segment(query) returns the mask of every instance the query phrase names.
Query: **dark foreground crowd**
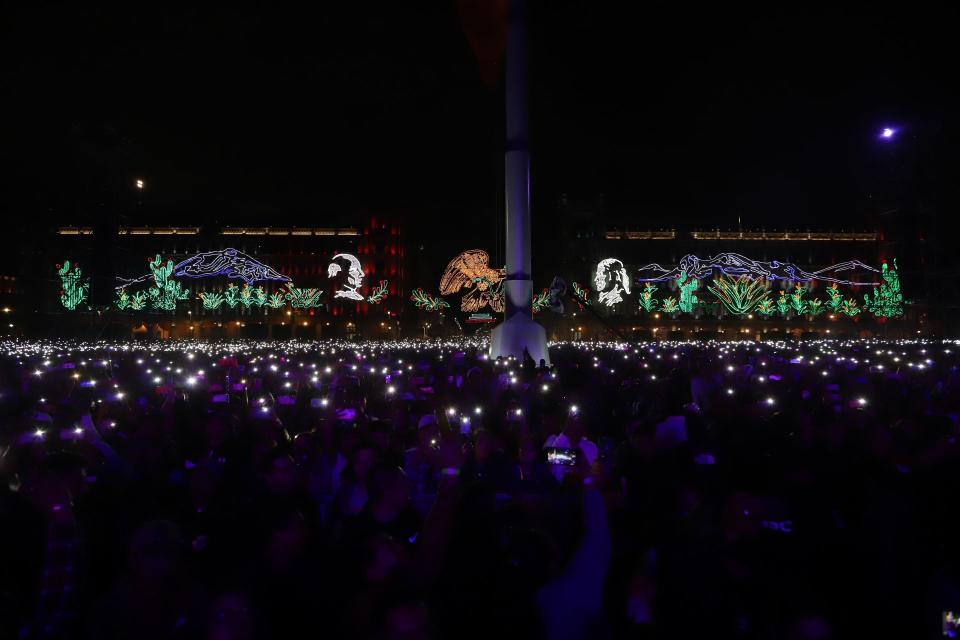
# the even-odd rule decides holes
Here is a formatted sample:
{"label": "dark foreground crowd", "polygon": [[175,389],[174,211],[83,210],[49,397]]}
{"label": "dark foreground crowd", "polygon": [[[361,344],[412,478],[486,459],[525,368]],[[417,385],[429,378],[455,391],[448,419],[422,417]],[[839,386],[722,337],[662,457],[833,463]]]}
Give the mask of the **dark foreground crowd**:
{"label": "dark foreground crowd", "polygon": [[152,639],[353,638],[745,638],[803,640],[846,638],[933,638],[950,634],[960,603],[959,346],[949,342],[852,342],[810,343],[565,344],[551,347],[552,363],[490,360],[479,343],[186,343],[146,345],[8,342],[0,345],[0,638]]}

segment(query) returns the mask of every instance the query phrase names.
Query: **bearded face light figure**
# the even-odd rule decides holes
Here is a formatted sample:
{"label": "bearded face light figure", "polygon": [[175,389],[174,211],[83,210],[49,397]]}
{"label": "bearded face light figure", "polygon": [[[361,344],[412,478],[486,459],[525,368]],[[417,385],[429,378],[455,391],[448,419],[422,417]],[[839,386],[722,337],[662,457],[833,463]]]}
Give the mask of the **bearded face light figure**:
{"label": "bearded face light figure", "polygon": [[365,299],[359,292],[363,282],[364,275],[361,264],[357,258],[350,254],[341,253],[333,256],[332,261],[328,267],[328,278],[333,278],[342,271],[342,265],[335,261],[340,259],[348,261],[347,279],[334,294],[334,298],[345,298],[360,301]]}
{"label": "bearded face light figure", "polygon": [[599,262],[596,269],[594,283],[599,302],[609,307],[624,301],[622,294],[630,294],[628,274],[621,260],[613,258],[608,258]]}

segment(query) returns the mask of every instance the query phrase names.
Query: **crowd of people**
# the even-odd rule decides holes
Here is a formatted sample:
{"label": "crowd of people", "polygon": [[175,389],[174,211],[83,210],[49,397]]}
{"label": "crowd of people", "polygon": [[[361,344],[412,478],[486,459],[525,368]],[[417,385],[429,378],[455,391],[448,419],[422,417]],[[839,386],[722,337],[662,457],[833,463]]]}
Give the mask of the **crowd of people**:
{"label": "crowd of people", "polygon": [[15,341],[0,344],[0,551],[0,638],[210,638],[742,638],[808,640],[860,637],[923,638],[950,634],[960,608],[960,485],[957,481],[960,343],[924,341],[561,343],[550,346],[551,363],[490,358],[481,340],[388,342],[225,342],[99,343]]}

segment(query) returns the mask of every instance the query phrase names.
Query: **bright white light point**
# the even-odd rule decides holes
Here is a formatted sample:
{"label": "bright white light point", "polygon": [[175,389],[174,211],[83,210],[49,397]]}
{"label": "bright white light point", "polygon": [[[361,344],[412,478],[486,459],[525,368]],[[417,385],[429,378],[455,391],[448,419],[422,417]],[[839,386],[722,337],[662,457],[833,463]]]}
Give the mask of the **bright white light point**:
{"label": "bright white light point", "polygon": [[42,438],[46,432],[42,429],[38,428],[34,433],[35,437],[38,438]]}
{"label": "bright white light point", "polygon": [[862,398],[858,398],[857,402],[860,406],[864,406],[868,403],[867,402],[866,398],[860,397]]}
{"label": "bright white light point", "polygon": [[570,408],[570,412],[573,413],[577,413],[578,411],[579,410],[577,405],[571,405]]}
{"label": "bright white light point", "polygon": [[447,414],[451,416],[455,415],[456,411],[456,409],[452,407],[451,407],[447,409]]}
{"label": "bright white light point", "polygon": [[734,393],[734,389],[732,388],[728,388],[725,392],[729,395],[733,395]]}
{"label": "bright white light point", "polygon": [[387,391],[388,394],[392,394],[395,393],[395,387],[391,385],[392,386],[388,386]]}
{"label": "bright white light point", "polygon": [[475,407],[474,413],[479,416],[482,412],[482,408],[478,406],[479,407]]}
{"label": "bright white light point", "polygon": [[892,138],[895,133],[895,130],[891,128],[888,127],[883,129],[880,136],[887,139]]}
{"label": "bright white light point", "polygon": [[154,384],[160,384],[162,381],[163,380],[159,377],[155,377],[153,380]]}
{"label": "bright white light point", "polygon": [[79,427],[79,426],[74,429],[74,433],[78,435],[80,435],[84,432],[83,431],[82,427]]}
{"label": "bright white light point", "polygon": [[765,400],[768,405],[772,405],[775,404],[775,400],[773,397],[769,397]]}

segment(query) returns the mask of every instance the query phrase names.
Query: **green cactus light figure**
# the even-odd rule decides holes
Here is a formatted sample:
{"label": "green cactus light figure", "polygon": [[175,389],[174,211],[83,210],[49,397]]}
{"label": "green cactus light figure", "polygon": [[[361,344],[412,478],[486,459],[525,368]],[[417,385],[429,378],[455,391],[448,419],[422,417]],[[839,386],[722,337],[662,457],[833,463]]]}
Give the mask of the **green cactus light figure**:
{"label": "green cactus light figure", "polygon": [[898,317],[903,315],[903,299],[897,267],[895,258],[891,269],[885,261],[882,266],[882,277],[885,282],[878,288],[874,288],[872,299],[869,293],[864,295],[864,309],[872,313],[877,317],[886,318]]}
{"label": "green cactus light figure", "polygon": [[177,301],[189,298],[189,290],[183,288],[180,283],[170,278],[174,268],[173,260],[168,260],[165,265],[161,262],[160,254],[156,254],[153,260],[148,262],[156,285],[148,290],[148,295],[152,305],[155,309],[172,311],[176,309]]}
{"label": "green cactus light figure", "polygon": [[72,269],[68,260],[61,266],[57,264],[58,274],[61,280],[60,302],[64,308],[72,311],[87,300],[90,285],[88,279],[82,279],[82,273],[78,265],[74,265]]}
{"label": "green cactus light figure", "polygon": [[693,312],[694,308],[698,303],[698,299],[694,292],[699,288],[699,281],[696,277],[688,277],[686,270],[682,270],[678,277],[678,284],[680,291],[680,296],[678,304],[680,311],[687,313]]}

